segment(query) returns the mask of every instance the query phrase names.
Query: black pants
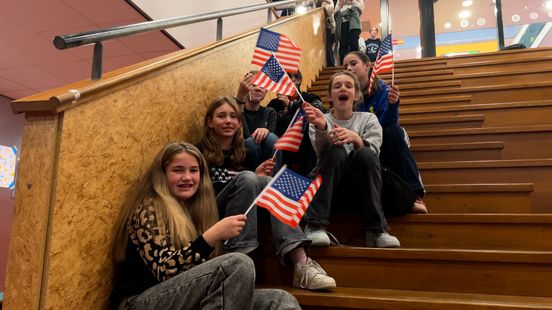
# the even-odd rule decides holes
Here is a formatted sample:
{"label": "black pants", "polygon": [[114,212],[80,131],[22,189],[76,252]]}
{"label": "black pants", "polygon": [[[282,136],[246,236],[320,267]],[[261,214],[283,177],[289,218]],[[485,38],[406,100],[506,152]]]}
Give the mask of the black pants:
{"label": "black pants", "polygon": [[405,181],[409,184],[409,186],[419,197],[423,197],[425,193],[424,187],[420,179],[416,162],[410,149],[406,143],[403,129],[398,125],[391,125],[383,128],[383,141],[380,150],[380,158],[381,164],[397,174]]}
{"label": "black pants", "polygon": [[339,53],[341,64],[343,64],[343,59],[349,52],[354,51],[358,51],[359,49],[358,40],[359,42],[360,29],[349,29],[350,22],[342,22],[341,27],[341,33],[340,40]]}
{"label": "black pants", "polygon": [[326,42],[325,43],[326,59],[327,67],[331,67],[335,66],[335,61],[333,49],[334,38],[334,34],[332,33],[330,29],[326,28],[326,33],[325,38]]}
{"label": "black pants", "polygon": [[307,224],[324,226],[328,225],[332,209],[350,208],[361,211],[363,218],[363,229],[368,230],[381,231],[387,229],[387,223],[382,210],[380,198],[381,192],[381,168],[378,157],[369,147],[362,147],[347,154],[345,148],[338,146],[332,146],[322,154],[317,168],[323,179],[322,184],[311,203],[307,213]]}

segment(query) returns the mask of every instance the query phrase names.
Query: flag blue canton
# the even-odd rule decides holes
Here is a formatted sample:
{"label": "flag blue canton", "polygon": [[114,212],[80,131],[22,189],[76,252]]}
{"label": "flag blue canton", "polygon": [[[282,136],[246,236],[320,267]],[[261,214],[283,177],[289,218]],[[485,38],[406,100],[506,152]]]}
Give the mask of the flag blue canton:
{"label": "flag blue canton", "polygon": [[261,28],[261,29],[257,43],[256,47],[262,48],[269,51],[276,52],[278,51],[279,44],[280,38],[280,34]]}
{"label": "flag blue canton", "polygon": [[388,35],[382,42],[379,53],[382,56],[387,54],[392,53],[392,42],[391,35]]}
{"label": "flag blue canton", "polygon": [[285,73],[285,72],[280,65],[276,59],[272,56],[271,56],[264,65],[261,70],[264,73],[272,80],[276,82],[280,82]]}
{"label": "flag blue canton", "polygon": [[298,201],[310,185],[312,180],[311,180],[288,169],[286,169],[278,178],[272,185],[272,187],[287,197],[295,201]]}
{"label": "flag blue canton", "polygon": [[308,122],[304,121],[304,120],[306,117],[303,109],[301,108],[299,108],[299,111],[297,115],[297,120],[303,117],[302,132],[306,132],[305,131],[308,125]]}

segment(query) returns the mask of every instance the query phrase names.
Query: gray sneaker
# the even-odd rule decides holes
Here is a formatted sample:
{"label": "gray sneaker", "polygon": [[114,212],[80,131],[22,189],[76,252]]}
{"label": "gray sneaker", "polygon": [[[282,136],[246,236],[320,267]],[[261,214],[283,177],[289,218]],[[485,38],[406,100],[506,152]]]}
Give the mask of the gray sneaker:
{"label": "gray sneaker", "polygon": [[385,231],[382,232],[366,231],[366,241],[365,243],[367,247],[386,248],[395,248],[401,246],[399,240]]}
{"label": "gray sneaker", "polygon": [[306,238],[311,240],[312,241],[311,245],[314,246],[329,246],[331,242],[327,232],[326,231],[324,227],[318,227],[308,226],[308,224],[305,230],[305,234]]}
{"label": "gray sneaker", "polygon": [[336,282],[332,277],[328,276],[321,266],[315,261],[308,257],[307,263],[303,264],[297,264],[294,269],[293,281],[292,285],[293,287],[311,290],[324,290],[331,289],[336,287]]}

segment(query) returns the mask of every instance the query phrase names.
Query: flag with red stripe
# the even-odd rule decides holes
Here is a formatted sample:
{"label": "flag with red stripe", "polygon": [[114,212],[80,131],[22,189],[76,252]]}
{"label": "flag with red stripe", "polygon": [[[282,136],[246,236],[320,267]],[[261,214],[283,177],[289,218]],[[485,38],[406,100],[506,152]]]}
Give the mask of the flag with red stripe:
{"label": "flag with red stripe", "polygon": [[263,66],[270,57],[274,54],[286,72],[294,73],[298,72],[299,63],[301,59],[302,49],[292,41],[285,35],[262,28],[261,28],[253,55],[252,64],[260,66]]}
{"label": "flag with red stripe", "polygon": [[317,191],[322,183],[322,177],[319,176],[313,180],[296,173],[284,166],[280,170],[267,186],[256,199],[256,204],[260,207],[268,209],[271,214],[283,223],[293,228],[297,227],[300,221]]}
{"label": "flag with red stripe", "polygon": [[378,74],[388,72],[394,69],[393,51],[392,44],[392,37],[390,33],[382,42],[377,55],[375,63],[373,64],[372,71],[370,76],[369,89],[373,88],[372,87],[374,77]]}
{"label": "flag with red stripe", "polygon": [[290,125],[286,131],[275,144],[274,148],[278,150],[284,150],[294,152],[298,152],[303,138],[307,122],[305,120],[305,114],[302,108],[299,108],[295,115],[290,123]]}
{"label": "flag with red stripe", "polygon": [[253,79],[252,82],[253,84],[267,89],[268,90],[273,91],[279,94],[282,94],[290,96],[295,93],[295,87],[291,79],[285,72],[279,63],[277,59],[271,56],[266,62],[261,69]]}

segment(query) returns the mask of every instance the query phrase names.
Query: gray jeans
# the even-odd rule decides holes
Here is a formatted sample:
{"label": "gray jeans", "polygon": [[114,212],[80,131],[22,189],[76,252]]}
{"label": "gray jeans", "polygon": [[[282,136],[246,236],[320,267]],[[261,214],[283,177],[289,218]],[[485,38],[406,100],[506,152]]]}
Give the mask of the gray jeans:
{"label": "gray jeans", "polygon": [[[242,171],[233,178],[216,197],[218,208],[224,216],[230,216],[239,214],[243,214],[266,185],[270,182],[270,177],[258,177],[254,172],[248,171]],[[304,234],[300,227],[292,228],[270,215],[270,222],[273,238],[276,246],[277,254],[281,262],[284,263],[284,258],[286,254],[299,247],[307,247],[311,242]],[[248,252],[258,246],[257,223],[257,208],[255,205],[247,215],[247,222],[242,232],[236,237],[229,240],[224,247],[226,251],[235,251]]]}
{"label": "gray jeans", "polygon": [[252,260],[246,255],[239,253],[230,253],[212,259],[189,270],[181,273],[147,290],[140,294],[126,299],[119,305],[119,309],[202,309],[206,310],[215,309],[234,309],[239,310],[246,309],[301,309],[295,298],[285,291],[274,289],[254,289],[255,271]]}

